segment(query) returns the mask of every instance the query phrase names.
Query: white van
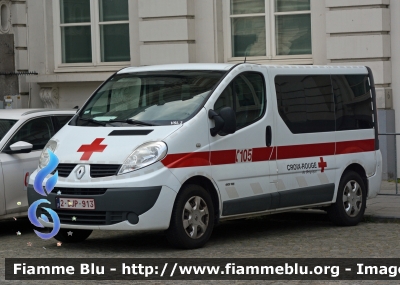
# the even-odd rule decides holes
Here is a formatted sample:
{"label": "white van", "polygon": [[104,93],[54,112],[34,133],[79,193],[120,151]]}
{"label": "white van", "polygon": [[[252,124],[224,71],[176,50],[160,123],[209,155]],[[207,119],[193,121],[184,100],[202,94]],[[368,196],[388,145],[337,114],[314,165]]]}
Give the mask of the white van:
{"label": "white van", "polygon": [[[73,242],[85,240],[93,230],[166,230],[166,236],[172,245],[183,248],[195,248],[203,246],[211,235],[214,225],[223,220],[276,213],[301,208],[325,208],[335,225],[354,226],[362,220],[366,205],[366,199],[376,197],[380,188],[382,167],[377,132],[375,89],[371,70],[366,67],[300,66],[269,66],[243,63],[238,65],[220,64],[184,64],[126,68],[118,72],[99,87],[73,119],[52,138],[45,149],[51,149],[59,159],[58,172],[59,178],[55,188],[48,198],[61,221],[61,228],[55,239],[66,242]],[[48,163],[48,153],[43,151],[38,170],[31,175],[28,190],[29,204],[41,198],[34,190],[32,185],[38,171]],[[42,220],[43,226],[52,227],[52,223]]]}

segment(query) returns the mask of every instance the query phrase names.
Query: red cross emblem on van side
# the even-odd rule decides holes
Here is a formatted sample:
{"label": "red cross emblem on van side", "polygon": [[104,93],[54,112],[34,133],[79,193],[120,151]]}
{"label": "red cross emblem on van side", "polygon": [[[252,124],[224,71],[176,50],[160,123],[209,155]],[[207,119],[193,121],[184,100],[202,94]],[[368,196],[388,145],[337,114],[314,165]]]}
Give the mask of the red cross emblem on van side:
{"label": "red cross emblem on van side", "polygon": [[80,160],[89,160],[91,156],[94,152],[103,152],[107,145],[101,145],[101,142],[106,138],[97,138],[89,145],[83,145],[76,151],[79,152],[83,152],[83,154]]}
{"label": "red cross emblem on van side", "polygon": [[327,163],[322,159],[324,158],[320,157],[320,162],[318,163],[318,167],[322,168],[321,169],[321,172],[324,172],[324,170],[327,166]]}

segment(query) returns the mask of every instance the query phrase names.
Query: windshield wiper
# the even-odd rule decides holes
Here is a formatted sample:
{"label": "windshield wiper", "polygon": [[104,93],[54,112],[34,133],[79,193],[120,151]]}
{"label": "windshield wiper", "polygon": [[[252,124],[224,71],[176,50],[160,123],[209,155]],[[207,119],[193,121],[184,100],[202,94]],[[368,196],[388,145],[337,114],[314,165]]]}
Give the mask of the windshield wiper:
{"label": "windshield wiper", "polygon": [[79,120],[81,120],[97,124],[102,126],[106,126],[106,123],[104,122],[99,121],[92,119],[79,117],[78,116]]}
{"label": "windshield wiper", "polygon": [[148,123],[141,121],[132,119],[129,119],[125,120],[111,120],[107,122],[111,123],[116,122],[126,123],[134,125],[138,125],[153,126],[158,126],[155,124]]}

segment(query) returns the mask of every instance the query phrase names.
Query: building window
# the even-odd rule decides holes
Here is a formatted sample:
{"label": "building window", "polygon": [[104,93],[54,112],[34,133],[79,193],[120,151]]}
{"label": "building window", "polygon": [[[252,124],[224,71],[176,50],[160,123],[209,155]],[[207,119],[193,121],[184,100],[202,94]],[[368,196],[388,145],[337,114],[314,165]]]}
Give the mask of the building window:
{"label": "building window", "polygon": [[61,49],[62,53],[61,60],[62,63],[91,63],[126,62],[130,60],[128,0],[60,0],[60,19]]}
{"label": "building window", "polygon": [[272,58],[286,56],[311,55],[312,51],[311,44],[311,19],[310,0],[230,0],[231,50],[232,48],[232,57],[259,56]]}
{"label": "building window", "polygon": [[10,11],[9,7],[6,2],[2,1],[0,1],[0,32],[5,33],[9,31],[10,25]]}

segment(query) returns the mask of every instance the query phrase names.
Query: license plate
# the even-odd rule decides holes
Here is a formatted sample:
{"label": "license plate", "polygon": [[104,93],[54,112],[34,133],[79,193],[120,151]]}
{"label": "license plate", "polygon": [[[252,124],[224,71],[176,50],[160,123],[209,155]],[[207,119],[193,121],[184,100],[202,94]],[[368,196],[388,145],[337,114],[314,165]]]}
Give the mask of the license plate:
{"label": "license plate", "polygon": [[94,210],[95,208],[95,203],[94,199],[87,199],[69,198],[57,198],[57,208],[62,209],[75,209],[90,210]]}

